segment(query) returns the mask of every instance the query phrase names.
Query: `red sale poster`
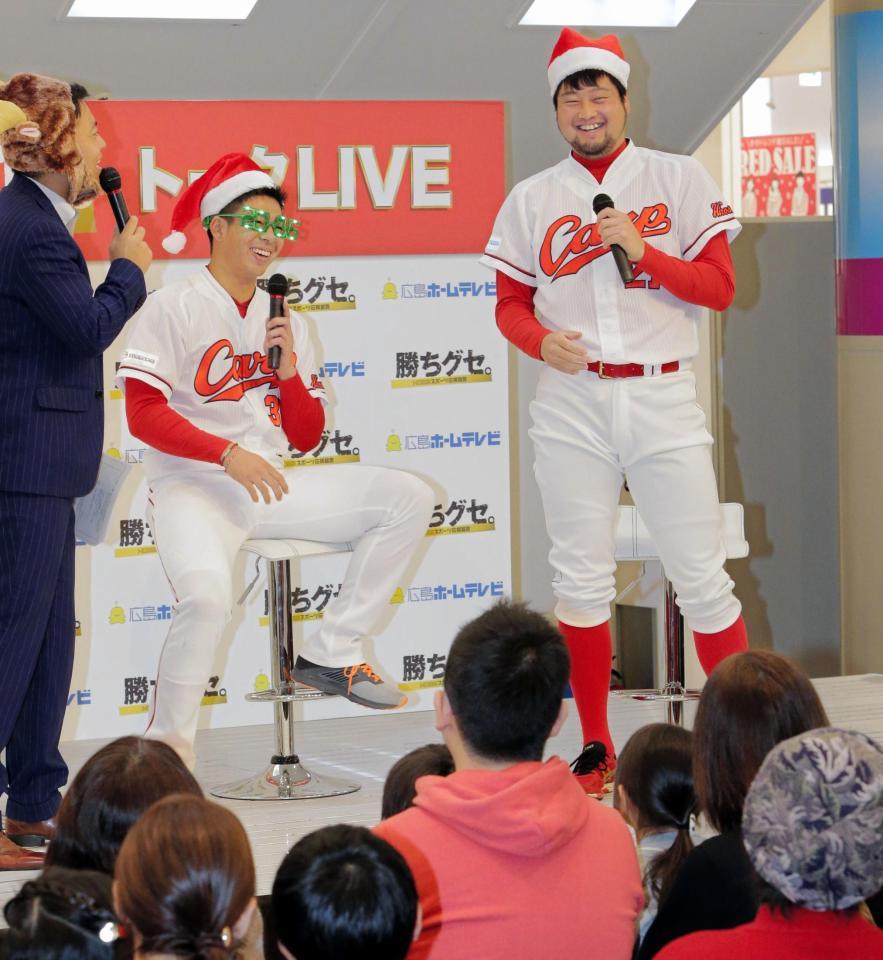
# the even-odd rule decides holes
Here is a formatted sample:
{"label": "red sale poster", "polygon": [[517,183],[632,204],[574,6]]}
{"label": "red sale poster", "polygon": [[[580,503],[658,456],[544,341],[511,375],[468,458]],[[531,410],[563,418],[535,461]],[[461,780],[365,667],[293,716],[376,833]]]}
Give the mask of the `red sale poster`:
{"label": "red sale poster", "polygon": [[814,133],[742,137],[741,147],[742,217],[785,217],[811,216],[817,214],[816,171],[816,142]]}

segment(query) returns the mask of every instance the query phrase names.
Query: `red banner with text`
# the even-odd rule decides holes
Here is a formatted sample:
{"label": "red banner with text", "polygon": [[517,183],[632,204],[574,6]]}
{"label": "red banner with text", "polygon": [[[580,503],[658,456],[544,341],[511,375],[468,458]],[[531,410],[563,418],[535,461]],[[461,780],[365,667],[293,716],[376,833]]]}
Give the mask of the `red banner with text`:
{"label": "red banner with text", "polygon": [[742,217],[780,217],[812,216],[817,214],[816,179],[816,142],[814,133],[742,137],[741,144]]}
{"label": "red banner with text", "polygon": [[[168,231],[174,201],[186,185],[223,154],[237,150],[250,156],[288,192],[287,214],[302,221],[301,233],[288,256],[477,253],[483,249],[505,192],[504,111],[500,102],[349,102],[229,101],[223,102],[91,101],[106,146],[102,163],[120,170],[129,211],[140,218],[156,258],[170,258],[160,245]],[[114,227],[110,209],[101,199],[78,220],[77,233],[87,259],[104,260]],[[201,227],[194,223],[187,232],[186,258],[208,256],[208,242]]]}

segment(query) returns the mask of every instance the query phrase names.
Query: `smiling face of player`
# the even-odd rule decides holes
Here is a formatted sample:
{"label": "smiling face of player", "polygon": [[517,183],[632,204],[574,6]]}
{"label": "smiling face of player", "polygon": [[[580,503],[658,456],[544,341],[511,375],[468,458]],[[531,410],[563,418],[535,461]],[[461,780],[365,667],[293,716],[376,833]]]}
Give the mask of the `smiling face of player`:
{"label": "smiling face of player", "polygon": [[600,158],[613,153],[625,141],[625,130],[630,107],[627,94],[623,98],[608,75],[599,75],[594,86],[573,87],[565,81],[558,92],[556,108],[556,117],[559,131],[575,153],[585,158]]}
{"label": "smiling face of player", "polygon": [[[284,240],[277,237],[271,228],[261,232],[244,226],[239,218],[231,216],[214,217],[210,225],[213,241],[211,259],[212,272],[217,276],[229,277],[238,287],[245,286],[253,288],[257,280],[279,256]],[[230,213],[241,213],[246,206],[266,213],[270,222],[283,215],[282,207],[275,198],[267,195],[256,195],[250,197]]]}

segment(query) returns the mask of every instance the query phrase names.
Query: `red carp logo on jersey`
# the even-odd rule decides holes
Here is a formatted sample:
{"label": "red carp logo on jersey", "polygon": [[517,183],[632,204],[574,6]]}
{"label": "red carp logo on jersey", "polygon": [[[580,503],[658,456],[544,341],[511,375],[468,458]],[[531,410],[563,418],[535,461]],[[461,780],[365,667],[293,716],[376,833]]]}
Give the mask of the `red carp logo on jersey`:
{"label": "red carp logo on jersey", "polygon": [[[228,339],[215,341],[205,352],[198,366],[194,381],[194,387],[198,395],[207,398],[207,403],[224,400],[238,401],[247,391],[275,381],[275,374],[268,364],[267,356],[257,351],[247,354],[235,354],[232,344]],[[255,377],[258,372],[265,375]]]}
{"label": "red carp logo on jersey", "polygon": [[[540,266],[543,272],[554,280],[575,274],[593,261],[610,252],[601,246],[600,231],[596,222],[584,224],[578,215],[568,214],[555,220],[547,230],[540,249]],[[630,212],[629,216],[642,237],[655,237],[669,233],[672,226],[667,205],[660,203],[642,208],[640,213]]]}

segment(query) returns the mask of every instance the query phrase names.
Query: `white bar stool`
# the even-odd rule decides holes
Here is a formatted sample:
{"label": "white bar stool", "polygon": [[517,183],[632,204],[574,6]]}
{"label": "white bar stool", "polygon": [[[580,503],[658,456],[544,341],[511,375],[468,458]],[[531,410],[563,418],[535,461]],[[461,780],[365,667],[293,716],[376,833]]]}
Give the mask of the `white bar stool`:
{"label": "white bar stool", "polygon": [[[668,703],[668,721],[679,724],[682,720],[682,703],[699,698],[701,691],[686,688],[684,658],[684,622],[675,600],[675,592],[663,569],[665,657],[665,683],[658,689],[621,691],[622,695],[638,700],[656,700]],[[658,551],[635,506],[619,506],[618,511],[615,538],[615,558],[620,561],[638,561],[659,559]],[[740,503],[721,503],[721,524],[727,559],[743,558],[749,555],[749,546],[744,534],[744,508]]]}
{"label": "white bar stool", "polygon": [[330,543],[293,539],[250,539],[240,549],[267,561],[267,569],[271,678],[271,689],[247,694],[245,699],[252,702],[270,702],[274,704],[275,750],[266,769],[253,776],[217,786],[210,791],[214,796],[234,799],[255,800],[295,800],[343,795],[359,790],[360,786],[335,777],[319,776],[306,769],[295,751],[293,702],[325,698],[326,694],[294,681],[292,674],[296,657],[293,644],[290,565],[292,560],[353,551],[351,543]]}

